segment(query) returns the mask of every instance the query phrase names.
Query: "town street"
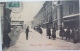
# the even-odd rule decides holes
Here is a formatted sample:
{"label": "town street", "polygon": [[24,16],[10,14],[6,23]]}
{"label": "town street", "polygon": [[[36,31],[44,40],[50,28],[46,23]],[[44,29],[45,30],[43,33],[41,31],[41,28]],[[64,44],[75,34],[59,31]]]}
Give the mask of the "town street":
{"label": "town street", "polygon": [[0,2],[0,9],[1,25],[1,41],[2,51],[20,51],[37,50],[80,50],[80,28],[79,24],[80,20],[79,22],[80,19],[79,14],[80,16],[79,9],[79,0],[75,0],[75,3],[73,0],[69,1],[68,0],[60,1],[61,0],[57,1],[49,1],[45,0],[47,1],[42,1],[36,2],[38,1],[32,2],[34,1],[28,2],[18,1],[14,1],[6,2],[8,1],[2,2]]}
{"label": "town street", "polygon": [[29,35],[28,41],[27,39],[26,41],[26,36],[25,32],[21,32],[18,39],[15,44],[15,45],[9,47],[11,48],[6,49],[8,48],[4,48],[3,51],[6,51],[4,50],[9,51],[21,51],[34,50],[66,50],[69,49],[69,50],[73,49],[71,50],[76,49],[74,50],[79,49],[80,49],[79,46],[80,48],[80,44],[79,43],[75,44],[68,41],[62,40],[61,39],[58,35],[58,34],[57,32],[57,36],[56,40],[51,39],[47,39],[49,38],[47,37],[45,32],[46,32],[44,28],[43,31],[44,31],[42,35],[40,34],[36,31],[30,28]]}

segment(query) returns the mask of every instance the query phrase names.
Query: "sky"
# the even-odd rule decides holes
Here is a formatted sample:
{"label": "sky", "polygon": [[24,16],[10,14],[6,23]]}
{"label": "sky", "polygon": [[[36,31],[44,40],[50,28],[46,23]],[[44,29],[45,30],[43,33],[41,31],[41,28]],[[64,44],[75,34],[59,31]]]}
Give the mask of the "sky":
{"label": "sky", "polygon": [[44,1],[35,1],[31,2],[22,2],[23,4],[23,10],[19,13],[15,13],[11,12],[10,18],[11,16],[13,21],[14,19],[17,20],[19,16],[20,17],[22,17],[18,19],[20,20],[24,20],[26,22],[33,20],[33,18],[39,11],[42,7],[44,3]]}

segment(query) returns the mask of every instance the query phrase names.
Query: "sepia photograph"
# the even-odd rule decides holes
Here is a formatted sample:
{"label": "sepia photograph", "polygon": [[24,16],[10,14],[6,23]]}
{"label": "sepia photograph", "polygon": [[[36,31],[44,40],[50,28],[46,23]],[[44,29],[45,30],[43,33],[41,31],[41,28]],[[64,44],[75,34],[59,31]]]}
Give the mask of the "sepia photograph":
{"label": "sepia photograph", "polygon": [[1,39],[2,51],[24,51],[33,50],[31,51],[36,50],[80,50],[80,22],[79,24],[80,20],[79,5],[79,0],[59,0],[55,1],[57,0],[54,0],[50,1],[29,1],[31,2],[25,1],[27,2],[21,1],[12,1],[4,2],[0,2],[0,10],[1,26]]}

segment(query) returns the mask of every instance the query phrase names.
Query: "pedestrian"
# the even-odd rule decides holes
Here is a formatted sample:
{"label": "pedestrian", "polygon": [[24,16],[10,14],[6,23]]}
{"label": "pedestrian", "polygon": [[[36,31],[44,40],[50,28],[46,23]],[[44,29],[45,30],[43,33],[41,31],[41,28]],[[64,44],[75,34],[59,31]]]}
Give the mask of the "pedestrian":
{"label": "pedestrian", "polygon": [[47,26],[46,31],[47,37],[48,35],[48,28]]}
{"label": "pedestrian", "polygon": [[62,40],[64,36],[65,38],[65,32],[63,28],[60,28],[60,35],[62,38]]}
{"label": "pedestrian", "polygon": [[74,37],[75,32],[75,28],[73,28],[72,31],[71,35],[71,39],[75,38]]}
{"label": "pedestrian", "polygon": [[76,31],[74,28],[74,35],[73,42],[76,43],[79,41],[79,30],[77,29]]}
{"label": "pedestrian", "polygon": [[48,29],[47,27],[46,31],[47,37],[48,35]]}
{"label": "pedestrian", "polygon": [[41,27],[39,27],[39,33],[42,34],[43,33]]}
{"label": "pedestrian", "polygon": [[70,39],[70,28],[67,28],[66,33],[66,41],[68,37],[69,41]]}
{"label": "pedestrian", "polygon": [[64,36],[65,38],[66,36],[66,34],[67,28],[64,28],[65,33]]}
{"label": "pedestrian", "polygon": [[54,40],[56,37],[56,31],[54,26],[52,30],[52,36]]}
{"label": "pedestrian", "polygon": [[7,32],[5,32],[3,36],[3,42],[4,46],[8,48],[10,46],[10,42],[11,40]]}
{"label": "pedestrian", "polygon": [[26,30],[26,38],[28,41],[28,37],[29,29],[29,25]]}
{"label": "pedestrian", "polygon": [[49,39],[52,39],[50,38],[51,34],[51,31],[49,27],[48,26],[47,33],[48,37],[49,35]]}
{"label": "pedestrian", "polygon": [[39,32],[39,28],[38,25],[36,29],[37,31],[38,32]]}

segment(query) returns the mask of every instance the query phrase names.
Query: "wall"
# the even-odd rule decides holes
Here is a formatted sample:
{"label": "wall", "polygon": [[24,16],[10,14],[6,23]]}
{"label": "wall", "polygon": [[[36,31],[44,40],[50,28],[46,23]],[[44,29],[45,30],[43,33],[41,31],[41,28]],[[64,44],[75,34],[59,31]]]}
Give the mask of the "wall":
{"label": "wall", "polygon": [[3,35],[4,25],[3,27],[4,23],[3,14],[3,8],[4,4],[0,4],[0,12],[1,24],[1,43],[3,43]]}

